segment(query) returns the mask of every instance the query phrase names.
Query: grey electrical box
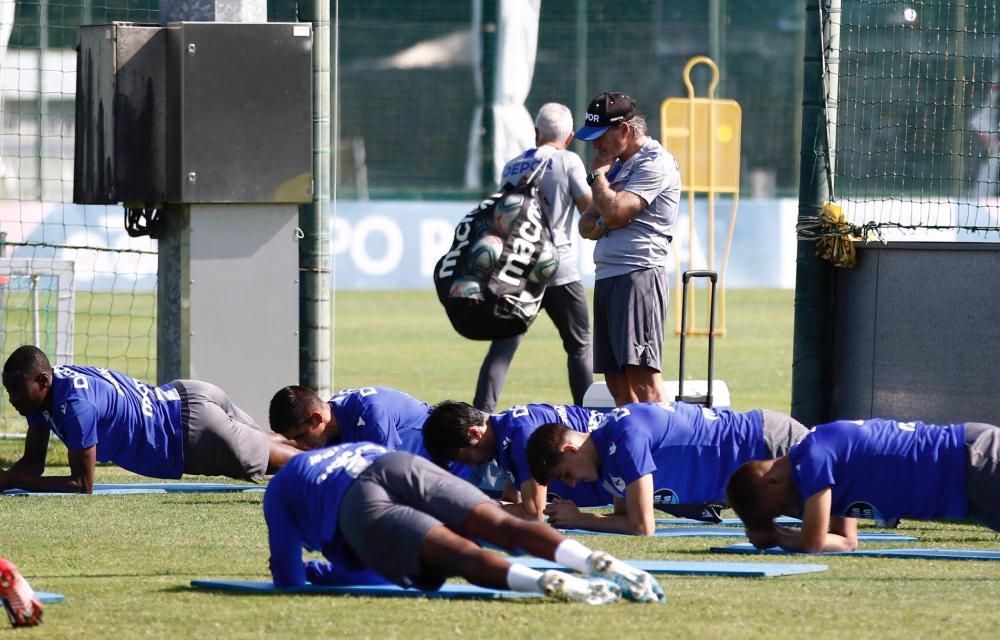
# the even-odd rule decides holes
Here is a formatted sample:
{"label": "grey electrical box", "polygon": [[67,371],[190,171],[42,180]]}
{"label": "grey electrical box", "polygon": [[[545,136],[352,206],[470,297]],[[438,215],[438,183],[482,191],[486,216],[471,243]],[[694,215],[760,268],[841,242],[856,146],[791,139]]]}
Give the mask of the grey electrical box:
{"label": "grey electrical box", "polygon": [[309,203],[312,195],[312,32],[308,23],[233,23],[181,22],[159,27],[121,23],[81,27],[78,72],[74,203],[109,204],[128,201],[167,203]]}
{"label": "grey electrical box", "polygon": [[312,193],[311,25],[307,23],[229,23],[181,22],[167,25],[167,66],[168,80],[167,147],[168,199],[173,202],[310,202]]}
{"label": "grey electrical box", "polygon": [[166,102],[166,32],[158,26],[113,23],[80,27],[77,68],[74,180],[74,202],[82,204],[110,204],[128,201],[161,202],[166,196],[165,150]]}

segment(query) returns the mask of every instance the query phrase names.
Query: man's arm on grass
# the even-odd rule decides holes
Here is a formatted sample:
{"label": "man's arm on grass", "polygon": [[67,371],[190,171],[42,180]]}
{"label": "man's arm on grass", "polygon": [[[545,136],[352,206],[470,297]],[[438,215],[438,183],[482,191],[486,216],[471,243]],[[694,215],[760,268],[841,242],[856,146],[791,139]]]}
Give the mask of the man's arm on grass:
{"label": "man's arm on grass", "polygon": [[571,501],[555,501],[545,509],[545,514],[549,516],[549,523],[559,528],[579,528],[591,530],[647,536],[652,536],[655,531],[655,521],[652,504],[653,484],[651,474],[646,474],[627,486],[625,499],[615,498],[615,507],[612,514],[601,514],[580,511]]}
{"label": "man's arm on grass", "polygon": [[39,476],[44,472],[48,445],[50,434],[50,430],[47,426],[38,424],[29,424],[25,438],[24,452],[21,458],[10,467],[9,471],[23,474]]}
{"label": "man's arm on grass", "polygon": [[[96,445],[82,450],[68,452],[69,476],[43,476],[45,450],[40,453],[42,462],[38,464],[30,461],[22,464],[28,456],[29,445],[26,437],[26,455],[8,471],[0,473],[0,487],[5,489],[18,488],[28,491],[43,492],[71,492],[92,493],[93,489],[96,461]],[[38,455],[37,449],[31,455],[31,461]],[[37,442],[30,446],[37,446]]]}
{"label": "man's arm on grass", "polygon": [[[826,551],[852,551],[857,548],[856,521],[852,518],[831,518],[830,512],[832,504],[832,489],[828,487],[808,497],[804,505],[801,530],[785,527],[776,527],[780,546],[786,550],[805,553],[818,553]],[[848,519],[854,523],[847,523]]]}
{"label": "man's arm on grass", "polygon": [[538,484],[532,478],[520,484],[520,499],[517,503],[503,505],[504,510],[514,516],[533,521],[543,522],[547,499],[547,488]]}

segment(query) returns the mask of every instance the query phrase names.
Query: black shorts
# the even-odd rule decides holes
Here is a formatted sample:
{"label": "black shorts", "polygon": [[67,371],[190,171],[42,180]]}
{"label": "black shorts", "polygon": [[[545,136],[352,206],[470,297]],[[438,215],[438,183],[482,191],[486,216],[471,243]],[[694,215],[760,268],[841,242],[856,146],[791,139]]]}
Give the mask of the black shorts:
{"label": "black shorts", "polygon": [[763,436],[768,453],[771,458],[776,458],[787,455],[792,446],[802,441],[809,432],[807,428],[795,419],[779,412],[768,410],[762,410]]}
{"label": "black shorts", "polygon": [[967,470],[966,488],[968,500],[968,516],[995,530],[1000,532],[1000,427],[987,424],[970,422],[965,425],[967,451],[969,460]]}
{"label": "black shorts", "polygon": [[340,534],[360,561],[389,580],[402,586],[431,590],[439,588],[447,577],[423,571],[420,561],[421,546],[431,528],[444,525],[458,533],[472,508],[492,500],[470,483],[458,478],[423,458],[397,451],[380,457],[360,474],[343,496],[339,510],[338,526]]}
{"label": "black shorts", "polygon": [[665,319],[669,294],[665,269],[661,268],[650,268],[598,280],[595,284],[594,299],[593,360],[595,373],[621,373],[627,365],[642,366],[661,371]]}
{"label": "black shorts", "polygon": [[266,431],[254,421],[252,417],[235,405],[224,391],[214,384],[196,380],[175,380],[169,384],[177,389],[182,401],[182,421],[185,431],[184,458],[184,474],[217,475],[256,481],[262,478],[267,471],[270,448],[270,442]]}

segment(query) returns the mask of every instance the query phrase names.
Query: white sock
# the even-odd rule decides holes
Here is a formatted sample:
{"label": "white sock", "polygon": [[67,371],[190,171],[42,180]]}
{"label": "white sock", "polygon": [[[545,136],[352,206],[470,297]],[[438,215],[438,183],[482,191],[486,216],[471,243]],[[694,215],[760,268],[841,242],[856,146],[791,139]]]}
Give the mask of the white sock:
{"label": "white sock", "polygon": [[538,571],[517,563],[511,563],[506,578],[508,586],[514,591],[527,592],[540,592],[538,581],[542,574]]}
{"label": "white sock", "polygon": [[554,556],[555,561],[567,567],[580,572],[586,573],[589,569],[587,560],[593,551],[578,541],[571,539],[566,539],[557,546]]}

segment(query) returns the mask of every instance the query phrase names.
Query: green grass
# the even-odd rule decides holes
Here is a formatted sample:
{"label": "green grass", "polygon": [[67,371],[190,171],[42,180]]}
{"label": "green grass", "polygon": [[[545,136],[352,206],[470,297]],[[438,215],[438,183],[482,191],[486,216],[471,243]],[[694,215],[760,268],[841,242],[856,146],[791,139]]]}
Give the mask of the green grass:
{"label": "green grass", "polygon": [[[803,559],[829,565],[827,572],[770,579],[664,577],[669,602],[661,607],[624,604],[600,607],[539,602],[451,602],[293,596],[241,596],[192,591],[187,585],[193,578],[264,579],[267,575],[266,535],[258,495],[195,494],[28,498],[0,498],[0,554],[18,562],[37,589],[64,593],[68,601],[49,607],[42,627],[15,632],[18,638],[432,638],[457,637],[519,640],[523,638],[846,638],[988,637],[1000,616],[990,603],[1000,600],[1000,563],[843,558]],[[445,397],[470,398],[485,345],[458,339],[431,293],[340,293],[336,302],[336,386],[380,384],[400,387],[432,402]],[[789,409],[792,293],[760,291],[729,294],[729,335],[717,342],[717,376],[728,381],[736,407]],[[530,331],[515,360],[500,404],[568,400],[564,361],[556,334],[545,317]],[[604,536],[587,538],[585,542],[626,558],[741,560],[706,553],[712,539],[643,539]],[[997,548],[997,534],[972,525],[904,522],[903,531],[920,537],[918,545]],[[691,376],[702,378],[704,340],[692,341]],[[100,467],[98,482],[139,480],[113,467]],[[0,442],[0,466],[19,456],[19,441]],[[64,473],[64,449],[52,446],[49,473]],[[670,339],[665,357],[668,377],[675,376],[676,340]]]}
{"label": "green grass", "polygon": [[[335,387],[375,384],[398,387],[430,402],[448,398],[472,401],[479,367],[489,343],[462,339],[449,325],[442,309],[430,292],[410,292],[379,294],[350,292],[336,294]],[[741,409],[768,408],[788,412],[791,380],[792,291],[775,290],[749,291],[736,290],[728,293],[727,337],[716,339],[715,377],[726,381],[731,393],[733,405]],[[571,402],[564,355],[557,331],[544,313],[529,330],[515,357],[498,407],[529,402]],[[706,378],[707,339],[702,337],[688,339],[687,378]],[[668,335],[663,355],[664,378],[677,379],[678,340]]]}

